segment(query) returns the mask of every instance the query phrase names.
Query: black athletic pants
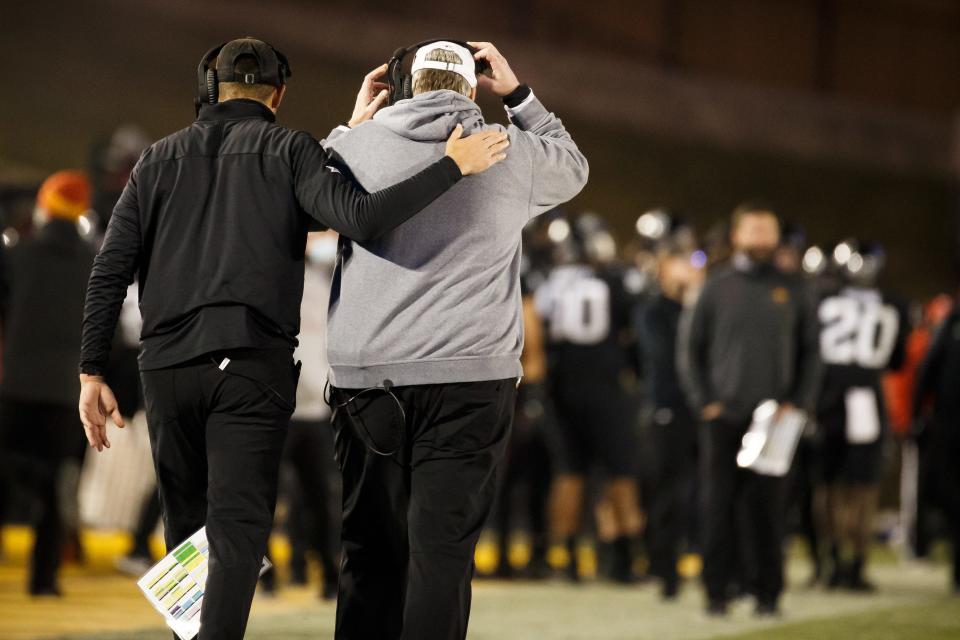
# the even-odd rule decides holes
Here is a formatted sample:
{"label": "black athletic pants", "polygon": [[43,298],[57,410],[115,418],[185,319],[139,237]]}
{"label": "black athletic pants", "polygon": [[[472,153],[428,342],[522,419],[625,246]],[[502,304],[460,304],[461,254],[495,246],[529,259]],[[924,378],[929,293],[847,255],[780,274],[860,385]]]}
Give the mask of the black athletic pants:
{"label": "black athletic pants", "polygon": [[940,505],[946,517],[947,534],[952,545],[953,561],[953,589],[960,593],[960,493],[956,490],[960,485],[960,466],[956,463],[960,455],[960,416],[940,415],[930,425],[931,438],[926,444],[929,452],[926,457],[929,469],[923,483],[925,498],[933,498],[933,502]]}
{"label": "black athletic pants", "polygon": [[[339,640],[456,640],[465,639],[470,608],[475,546],[493,501],[497,485],[496,472],[509,436],[516,394],[515,379],[494,381],[398,387],[389,394],[381,390],[370,391],[339,408],[334,418],[336,459],[343,475],[343,547],[335,637]],[[355,390],[334,389],[335,405],[341,405],[359,392]],[[393,455],[378,455],[373,449]]]}
{"label": "black athletic pants", "polygon": [[149,542],[150,536],[156,528],[158,520],[162,517],[158,492],[153,489],[142,504],[136,526],[133,532],[133,546],[129,555],[147,559],[151,558]]}
{"label": "black athletic pants", "polygon": [[28,590],[32,593],[55,589],[63,551],[65,528],[62,514],[64,500],[69,498],[63,494],[62,471],[66,462],[77,457],[78,453],[84,451],[82,426],[75,406],[24,401],[6,398],[0,401],[0,467],[0,494],[0,521],[4,516],[4,512],[9,502],[8,493],[19,488],[35,500],[39,509],[33,521],[35,539],[31,562]]}
{"label": "black athletic pants", "polygon": [[[709,600],[725,602],[735,578],[741,575],[747,582],[747,586],[760,602],[775,604],[783,590],[783,478],[760,475],[737,467],[736,459],[747,424],[716,421],[701,426],[701,460],[704,524],[703,557],[703,577]],[[736,566],[738,559],[742,566]]]}
{"label": "black athletic pants", "polygon": [[696,478],[696,424],[685,408],[673,409],[659,408],[648,431],[653,455],[652,464],[652,502],[650,506],[651,572],[673,588],[678,583],[677,564],[681,546],[684,541],[689,543],[688,528],[690,522],[691,498]]}
{"label": "black athletic pants", "polygon": [[[165,543],[170,550],[205,524],[210,547],[209,569],[201,616],[201,640],[237,640],[243,637],[259,572],[273,520],[280,460],[296,390],[297,374],[289,351],[246,349],[213,354],[170,368],[141,372],[152,449],[165,528]],[[225,358],[231,358],[224,372],[217,365]]]}

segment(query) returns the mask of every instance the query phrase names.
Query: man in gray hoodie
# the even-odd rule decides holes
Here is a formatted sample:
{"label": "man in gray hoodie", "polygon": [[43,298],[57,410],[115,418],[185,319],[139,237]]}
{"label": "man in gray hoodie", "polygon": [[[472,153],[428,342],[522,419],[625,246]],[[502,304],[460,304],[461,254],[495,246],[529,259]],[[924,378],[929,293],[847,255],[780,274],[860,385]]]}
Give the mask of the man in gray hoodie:
{"label": "man in gray hoodie", "polygon": [[[574,197],[587,182],[588,163],[558,118],[544,108],[529,88],[519,83],[503,56],[489,43],[468,43],[474,51],[453,42],[433,42],[418,50],[412,68],[413,98],[400,100],[357,127],[334,130],[325,145],[366,190],[372,191],[419,171],[442,154],[445,141],[458,125],[468,134],[489,129],[508,131],[510,147],[507,159],[473,181],[463,181],[405,224],[363,245],[342,239],[330,304],[328,345],[337,458],[344,480],[343,559],[337,617],[337,639],[401,638],[422,640],[466,638],[474,548],[494,498],[496,466],[502,457],[510,428],[524,336],[520,287],[521,231],[530,219]],[[478,85],[503,98],[511,126],[488,125],[474,100]],[[474,59],[488,61],[490,71],[477,78]]]}

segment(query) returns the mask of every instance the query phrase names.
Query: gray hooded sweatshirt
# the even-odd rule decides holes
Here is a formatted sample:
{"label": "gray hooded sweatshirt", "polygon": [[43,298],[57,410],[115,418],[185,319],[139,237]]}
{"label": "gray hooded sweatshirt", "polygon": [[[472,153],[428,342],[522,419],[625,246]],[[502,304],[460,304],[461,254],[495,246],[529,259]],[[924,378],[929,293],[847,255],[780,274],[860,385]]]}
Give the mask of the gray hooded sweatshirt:
{"label": "gray hooded sweatshirt", "polygon": [[369,193],[393,184],[424,169],[444,154],[446,141],[458,122],[464,126],[464,136],[489,129],[509,132],[508,158],[481,174],[460,181],[421,212],[387,234],[361,245],[343,238],[329,307],[328,340],[331,384],[341,388],[368,388],[388,381],[397,386],[494,380],[522,376],[519,358],[524,341],[519,277],[522,228],[535,216],[571,199],[581,190],[588,178],[588,163],[559,120],[532,95],[509,112],[512,123],[508,128],[486,124],[477,104],[454,91],[434,91],[395,103],[354,129],[337,128],[324,144]]}

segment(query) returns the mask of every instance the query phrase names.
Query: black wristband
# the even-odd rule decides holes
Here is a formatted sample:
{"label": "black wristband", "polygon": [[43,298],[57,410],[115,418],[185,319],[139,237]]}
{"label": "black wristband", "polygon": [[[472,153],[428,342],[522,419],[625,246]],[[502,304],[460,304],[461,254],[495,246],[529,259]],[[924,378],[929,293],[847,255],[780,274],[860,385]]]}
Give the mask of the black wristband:
{"label": "black wristband", "polygon": [[502,98],[504,105],[509,108],[515,108],[528,98],[532,91],[528,85],[524,84],[520,84],[513,91]]}

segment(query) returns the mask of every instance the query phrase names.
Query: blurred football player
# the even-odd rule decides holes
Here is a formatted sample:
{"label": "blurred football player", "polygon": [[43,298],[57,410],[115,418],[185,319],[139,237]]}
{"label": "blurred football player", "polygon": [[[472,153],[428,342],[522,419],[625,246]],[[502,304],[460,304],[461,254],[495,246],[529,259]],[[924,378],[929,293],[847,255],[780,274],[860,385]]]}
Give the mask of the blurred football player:
{"label": "blurred football player", "polygon": [[634,463],[638,453],[633,429],[635,421],[630,403],[619,378],[630,361],[622,337],[630,328],[631,300],[624,287],[622,274],[608,267],[617,254],[615,240],[600,218],[586,213],[572,223],[557,221],[554,237],[563,248],[565,263],[552,270],[545,284],[535,293],[536,308],[547,325],[548,359],[560,438],[563,444],[551,498],[551,528],[555,543],[563,541],[571,551],[570,577],[578,576],[575,547],[584,501],[584,480],[593,465],[598,463],[607,476],[603,499],[609,507],[611,525],[605,537],[613,537],[614,556],[613,579],[623,582],[632,582],[632,546],[642,527]]}
{"label": "blurred football player", "polygon": [[826,293],[817,308],[821,325],[820,354],[825,366],[817,410],[819,482],[816,501],[824,544],[828,550],[832,568],[828,578],[828,587],[842,586],[861,591],[871,591],[874,587],[863,577],[874,513],[877,505],[882,468],[884,437],[888,430],[881,376],[888,369],[898,369],[902,360],[907,326],[905,310],[878,289],[877,280],[886,260],[880,246],[848,240],[835,245],[831,259],[842,284],[838,289]]}

